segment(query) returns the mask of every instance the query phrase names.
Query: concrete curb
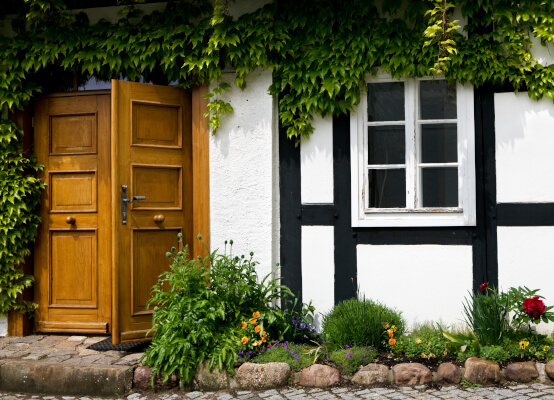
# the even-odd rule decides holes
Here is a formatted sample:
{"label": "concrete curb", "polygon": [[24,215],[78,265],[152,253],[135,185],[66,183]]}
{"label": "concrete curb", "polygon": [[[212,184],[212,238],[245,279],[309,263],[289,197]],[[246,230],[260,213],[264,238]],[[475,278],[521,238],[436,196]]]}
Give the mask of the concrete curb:
{"label": "concrete curb", "polygon": [[43,394],[52,394],[100,396],[107,396],[111,397],[124,394],[130,391],[132,387],[134,366],[106,365],[80,365],[64,363],[55,363],[15,360],[5,360],[0,362],[0,390],[10,392],[21,392]]}

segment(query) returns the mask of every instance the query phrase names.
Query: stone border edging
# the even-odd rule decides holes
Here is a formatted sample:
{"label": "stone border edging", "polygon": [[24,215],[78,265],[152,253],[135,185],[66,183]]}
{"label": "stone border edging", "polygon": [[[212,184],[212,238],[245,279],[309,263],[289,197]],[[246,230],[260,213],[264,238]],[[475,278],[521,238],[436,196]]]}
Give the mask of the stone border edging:
{"label": "stone border edging", "polygon": [[[552,384],[554,380],[554,359],[547,363],[531,362],[519,362],[510,364],[504,369],[500,369],[499,364],[493,361],[473,357],[467,359],[463,368],[450,363],[442,363],[435,373],[420,363],[400,363],[390,368],[381,364],[370,364],[362,368],[351,377],[347,378],[350,382],[363,386],[376,386],[393,384],[399,386],[416,386],[434,382],[441,384],[460,384],[464,378],[472,384],[491,385],[511,381],[519,383],[535,382]],[[329,387],[340,382],[341,377],[337,369],[327,365],[315,364],[295,374],[286,363],[276,363],[258,364],[246,362],[236,369],[236,373],[233,378],[225,371],[209,371],[207,360],[200,365],[191,385],[185,386],[179,383],[183,391],[198,390],[211,391],[235,389],[254,390],[270,389],[295,384],[306,387]],[[145,390],[150,388],[151,367],[138,366],[135,371],[134,388]],[[173,382],[169,387],[177,386],[177,379],[173,378],[168,381]],[[161,379],[156,380],[161,384]]]}

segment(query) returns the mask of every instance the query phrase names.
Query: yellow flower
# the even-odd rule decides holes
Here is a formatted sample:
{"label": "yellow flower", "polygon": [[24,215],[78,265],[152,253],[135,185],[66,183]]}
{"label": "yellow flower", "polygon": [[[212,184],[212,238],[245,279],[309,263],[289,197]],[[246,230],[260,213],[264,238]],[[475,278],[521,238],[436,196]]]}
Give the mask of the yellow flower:
{"label": "yellow flower", "polygon": [[247,327],[247,323],[243,321],[242,324],[242,329],[245,329]]}
{"label": "yellow flower", "polygon": [[387,323],[383,323],[383,325],[384,329],[388,329],[390,326],[390,324],[386,322]]}
{"label": "yellow flower", "polygon": [[396,332],[397,329],[395,325],[392,325],[391,328],[392,331],[395,332]]}
{"label": "yellow flower", "polygon": [[242,338],[241,342],[244,344],[246,344],[248,342],[248,338],[246,336]]}
{"label": "yellow flower", "polygon": [[252,318],[257,318],[261,316],[259,315],[261,315],[259,311],[255,312],[254,312],[252,316],[254,317]]}
{"label": "yellow flower", "polygon": [[525,349],[529,344],[529,341],[525,340],[521,340],[519,343],[521,349]]}
{"label": "yellow flower", "polygon": [[543,351],[547,352],[548,350],[549,352],[550,348],[548,345],[546,345],[543,347]]}
{"label": "yellow flower", "polygon": [[419,338],[416,338],[415,343],[417,344],[421,344],[422,342],[423,341]]}
{"label": "yellow flower", "polygon": [[261,331],[261,327],[258,325],[257,325],[254,330],[257,334],[258,333]]}

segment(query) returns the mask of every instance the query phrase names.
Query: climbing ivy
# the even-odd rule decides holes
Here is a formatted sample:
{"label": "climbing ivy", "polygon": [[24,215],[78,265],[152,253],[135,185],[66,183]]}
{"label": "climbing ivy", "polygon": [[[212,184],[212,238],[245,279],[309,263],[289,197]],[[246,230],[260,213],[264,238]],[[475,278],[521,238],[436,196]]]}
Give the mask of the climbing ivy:
{"label": "climbing ivy", "polygon": [[[294,140],[312,134],[312,116],[347,113],[359,103],[366,77],[380,70],[396,77],[418,77],[440,73],[448,79],[480,86],[486,83],[511,84],[515,90],[527,90],[531,98],[554,97],[554,67],[537,61],[531,54],[533,36],[544,46],[554,43],[554,0],[466,0],[388,1],[352,0],[346,3],[333,0],[280,0],[234,19],[230,14],[229,0],[216,0],[214,6],[207,0],[169,1],[162,11],[143,14],[137,4],[146,0],[128,0],[115,24],[104,20],[91,25],[86,14],[66,9],[70,0],[14,0],[18,5],[18,13],[12,24],[15,33],[13,37],[0,37],[0,109],[16,110],[25,107],[38,93],[69,89],[93,77],[102,80],[120,77],[163,84],[174,82],[183,87],[211,83],[213,90],[208,94],[210,123],[215,132],[222,117],[233,110],[222,93],[230,87],[222,77],[222,70],[229,64],[235,72],[233,83],[242,89],[246,87],[248,74],[257,69],[273,70],[273,82],[267,90],[279,100],[279,119],[288,136]],[[0,122],[0,151],[2,155],[0,181],[3,189],[0,234],[0,299],[11,299],[32,281],[17,269],[36,233],[38,221],[36,206],[42,184],[34,179],[32,171],[38,168],[34,160],[21,154],[21,132],[8,120]],[[16,306],[13,300],[0,300],[0,314]],[[454,11],[462,16],[458,23],[452,16]]]}

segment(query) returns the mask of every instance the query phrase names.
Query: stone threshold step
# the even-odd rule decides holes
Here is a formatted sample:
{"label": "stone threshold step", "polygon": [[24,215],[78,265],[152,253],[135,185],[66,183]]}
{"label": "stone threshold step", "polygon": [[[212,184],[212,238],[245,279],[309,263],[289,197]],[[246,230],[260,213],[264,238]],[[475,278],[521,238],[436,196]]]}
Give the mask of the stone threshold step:
{"label": "stone threshold step", "polygon": [[0,365],[0,390],[7,392],[23,392],[37,394],[59,394],[79,396],[83,395],[101,397],[113,397],[120,396],[130,391],[132,387],[134,367],[130,366],[112,365],[83,365],[16,360],[1,360]]}

